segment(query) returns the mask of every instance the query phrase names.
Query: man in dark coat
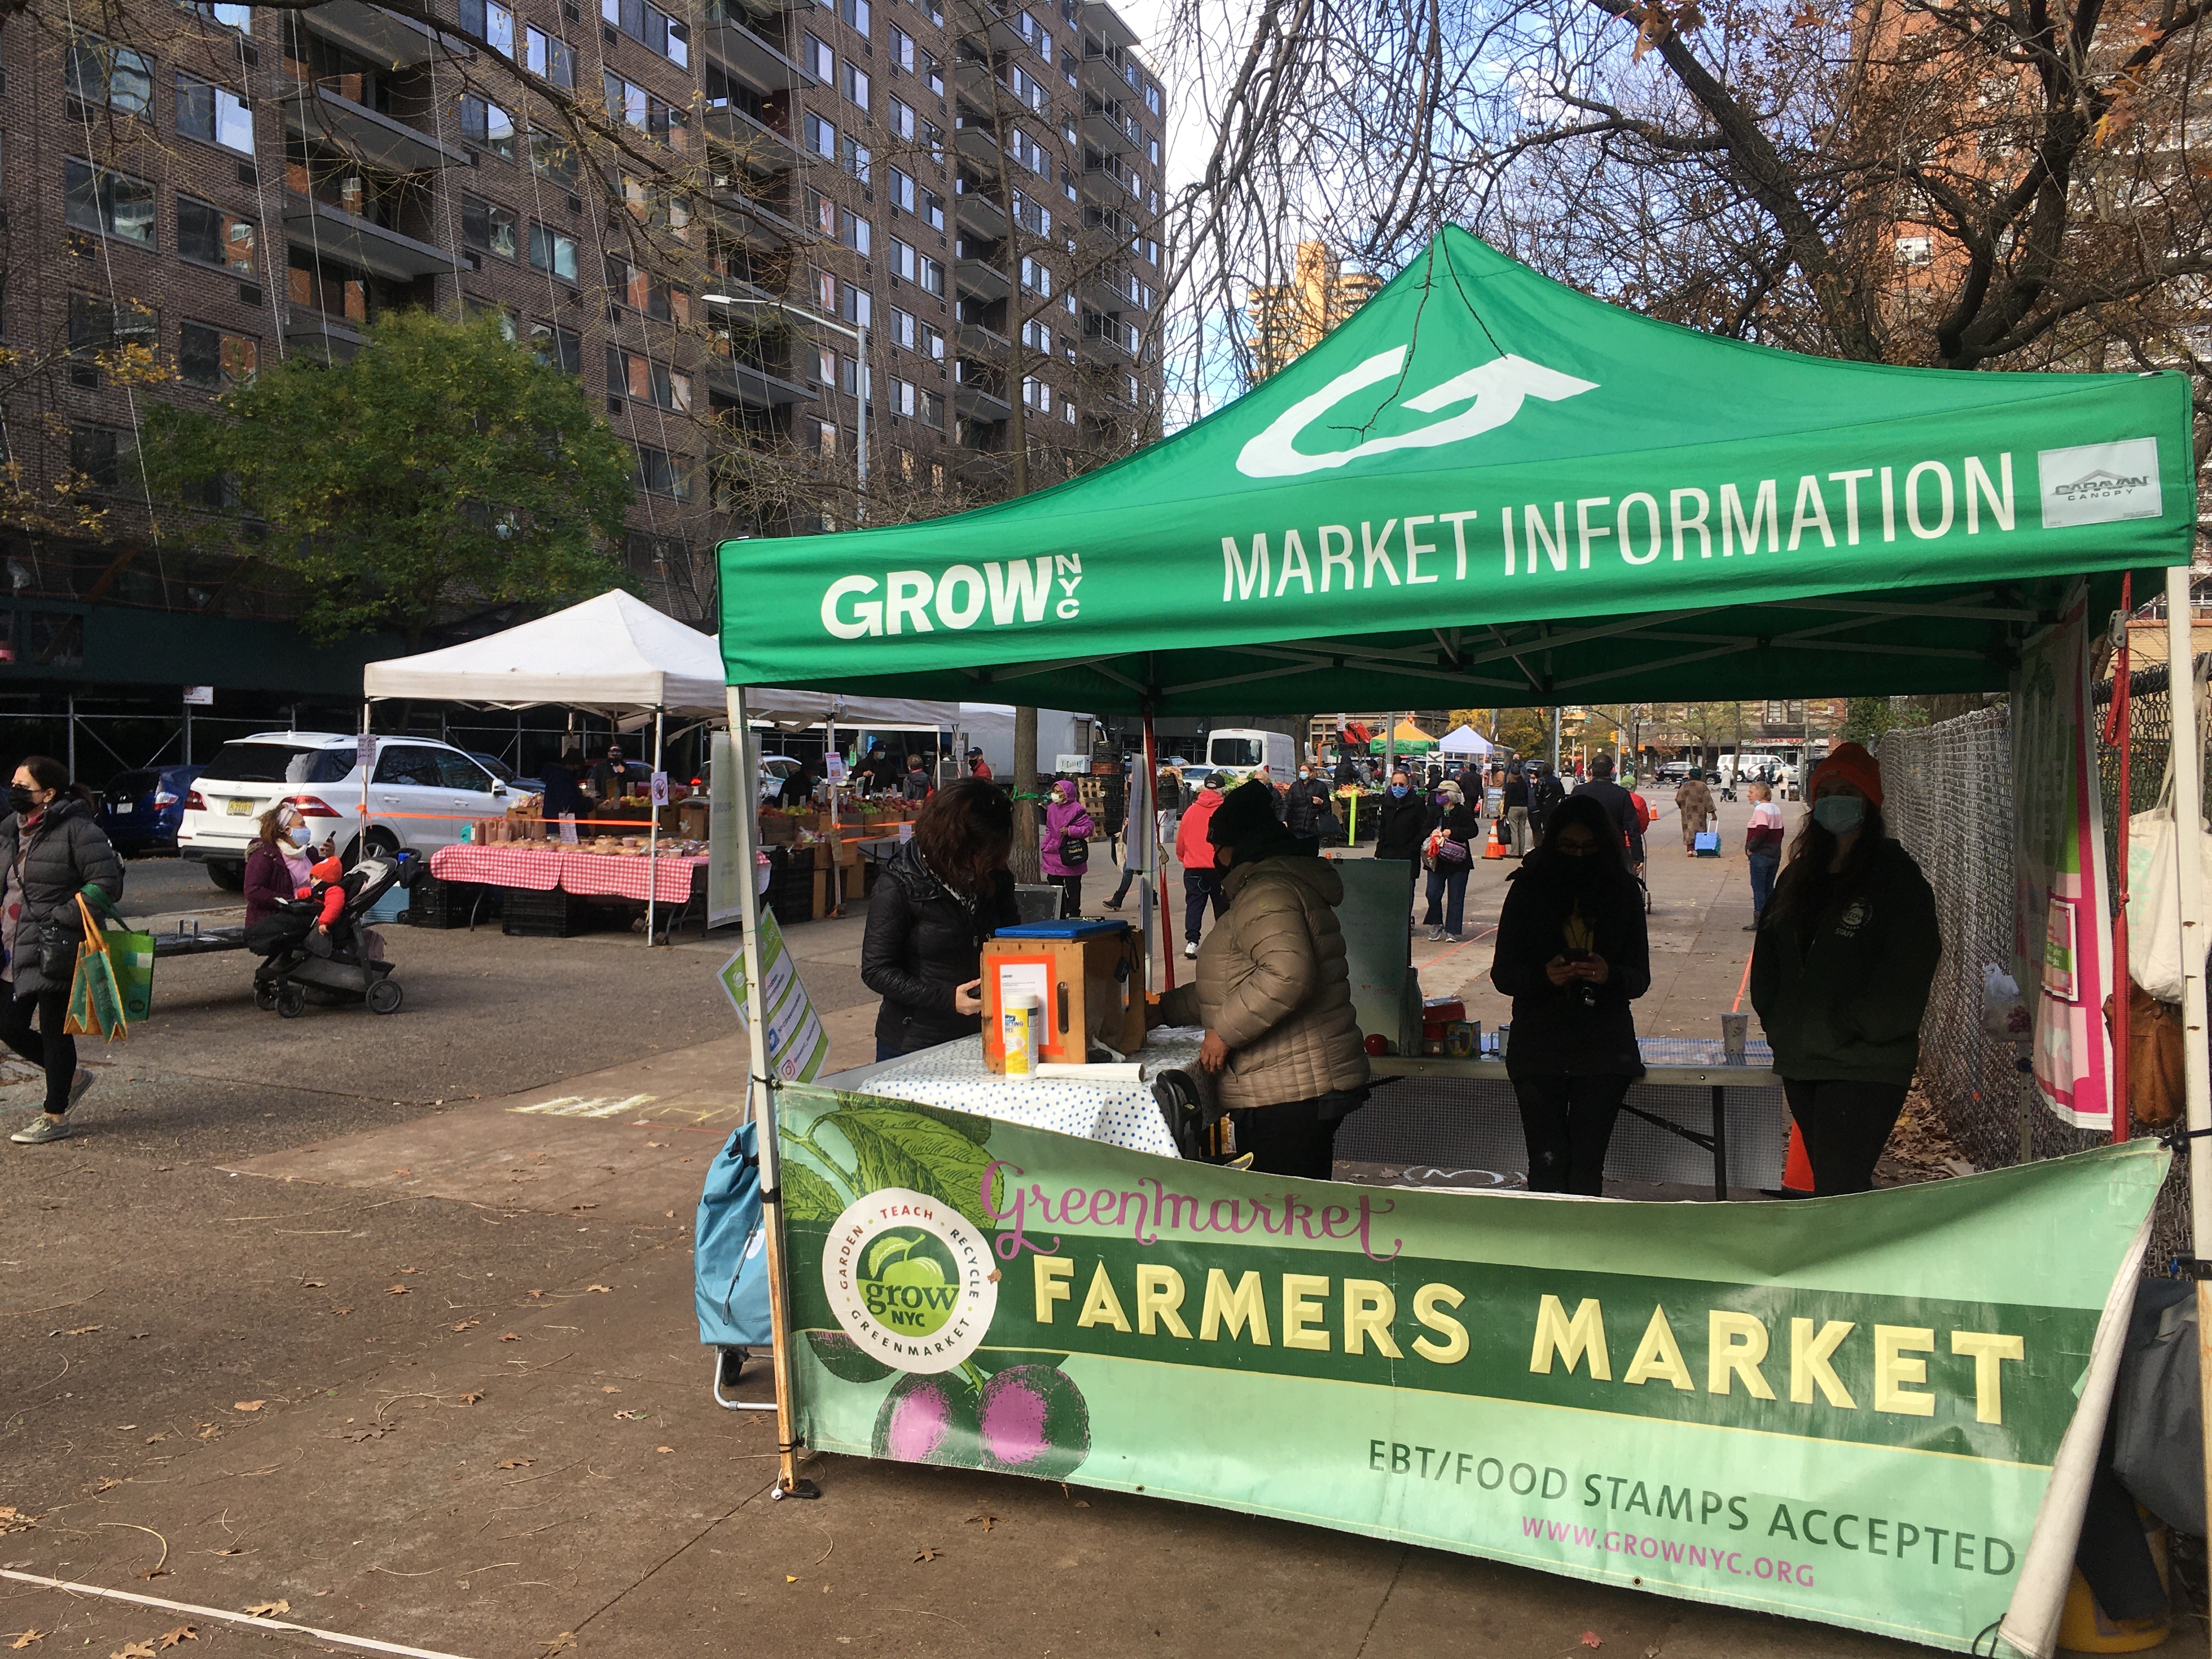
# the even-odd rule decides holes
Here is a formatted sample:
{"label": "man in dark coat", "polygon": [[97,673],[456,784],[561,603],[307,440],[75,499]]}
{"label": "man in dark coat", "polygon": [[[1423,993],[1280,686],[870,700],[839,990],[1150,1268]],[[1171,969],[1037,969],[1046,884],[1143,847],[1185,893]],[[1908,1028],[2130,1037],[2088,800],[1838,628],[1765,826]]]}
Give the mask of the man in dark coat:
{"label": "man in dark coat", "polygon": [[1573,792],[1577,795],[1588,795],[1597,800],[1622,835],[1631,869],[1640,872],[1646,861],[1641,820],[1631,793],[1613,781],[1613,764],[1612,756],[1601,752],[1588,762],[1588,778]]}
{"label": "man in dark coat", "polygon": [[[7,985],[0,989],[0,1042],[45,1071],[44,1113],[9,1137],[17,1144],[40,1144],[69,1137],[67,1113],[91,1085],[92,1074],[77,1066],[76,1042],[64,1030],[76,941],[83,937],[75,899],[88,885],[97,885],[111,902],[120,902],[125,869],[81,793],[55,761],[35,759],[18,768],[10,793],[13,809],[0,824],[0,939],[5,939]],[[47,977],[40,929],[50,918],[58,925],[66,963],[58,978]]]}
{"label": "man in dark coat", "polygon": [[1330,816],[1330,792],[1328,785],[1316,775],[1314,767],[1302,763],[1296,779],[1288,787],[1285,803],[1286,826],[1294,836],[1309,837],[1319,835],[1321,820]]}
{"label": "man in dark coat", "polygon": [[1528,817],[1531,831],[1535,838],[1541,841],[1548,815],[1565,797],[1566,792],[1554,769],[1543,761],[1533,761],[1528,763],[1531,777]]}
{"label": "man in dark coat", "polygon": [[1421,850],[1428,829],[1429,803],[1425,796],[1412,787],[1408,775],[1402,769],[1393,773],[1379,802],[1378,830],[1375,858],[1407,861],[1407,907],[1410,918],[1413,889],[1420,870]]}

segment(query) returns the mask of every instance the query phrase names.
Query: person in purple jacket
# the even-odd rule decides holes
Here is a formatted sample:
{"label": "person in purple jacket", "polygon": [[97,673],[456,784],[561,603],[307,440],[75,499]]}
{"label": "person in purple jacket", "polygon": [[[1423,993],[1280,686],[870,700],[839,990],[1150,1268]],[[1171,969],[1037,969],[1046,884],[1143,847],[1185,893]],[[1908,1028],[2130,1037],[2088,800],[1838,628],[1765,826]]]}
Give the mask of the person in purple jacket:
{"label": "person in purple jacket", "polygon": [[1065,779],[1057,779],[1051,787],[1041,840],[1042,868],[1048,883],[1063,890],[1061,915],[1071,918],[1080,915],[1082,879],[1088,864],[1089,838],[1096,833],[1092,820],[1079,798],[1075,784]]}

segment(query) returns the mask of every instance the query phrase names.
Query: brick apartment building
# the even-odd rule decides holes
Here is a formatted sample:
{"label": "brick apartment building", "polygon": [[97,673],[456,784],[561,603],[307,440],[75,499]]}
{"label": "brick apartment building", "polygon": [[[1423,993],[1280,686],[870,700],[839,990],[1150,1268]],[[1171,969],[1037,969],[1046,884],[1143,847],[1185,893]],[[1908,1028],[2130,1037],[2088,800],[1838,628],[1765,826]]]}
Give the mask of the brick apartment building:
{"label": "brick apartment building", "polygon": [[[1110,5],[1056,0],[1000,11],[970,0],[431,0],[395,9],[340,0],[299,11],[171,0],[76,0],[22,15],[7,33],[0,132],[6,225],[0,247],[0,406],[20,509],[3,535],[9,594],[0,651],[0,712],[40,695],[202,684],[273,697],[356,690],[367,641],[318,649],[293,627],[298,602],[240,546],[199,554],[161,534],[144,510],[135,436],[153,399],[202,404],[283,355],[349,356],[376,318],[402,307],[499,317],[514,339],[572,374],[636,458],[637,498],[622,557],[653,603],[705,627],[717,614],[714,548],[725,538],[932,515],[1085,469],[1158,435],[1163,86]],[[107,517],[90,536],[49,507],[73,472]]]}

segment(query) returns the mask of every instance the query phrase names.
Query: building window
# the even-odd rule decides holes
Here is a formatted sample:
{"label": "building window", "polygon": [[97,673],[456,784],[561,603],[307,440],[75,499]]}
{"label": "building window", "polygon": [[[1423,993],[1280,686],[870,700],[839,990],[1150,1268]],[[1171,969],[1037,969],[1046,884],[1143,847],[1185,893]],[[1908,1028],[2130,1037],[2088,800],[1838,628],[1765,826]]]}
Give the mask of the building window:
{"label": "building window", "polygon": [[690,375],[639,355],[627,353],[611,344],[605,349],[609,390],[673,412],[688,413],[693,405]]}
{"label": "building window", "polygon": [[689,67],[689,27],[642,0],[600,0],[603,21],[678,65]]}
{"label": "building window", "polygon": [[915,45],[914,40],[901,28],[893,24],[889,30],[889,49],[894,70],[913,74],[915,68]]}
{"label": "building window", "polygon": [[941,363],[945,356],[945,338],[941,331],[933,326],[925,323],[921,327],[923,353]]}
{"label": "building window", "polygon": [[1022,343],[1048,357],[1053,352],[1053,342],[1050,329],[1040,321],[1032,319],[1024,323],[1021,332]]}
{"label": "building window", "polygon": [[843,21],[858,33],[866,38],[871,32],[871,13],[870,0],[839,0],[837,10]]}
{"label": "building window", "polygon": [[688,326],[691,315],[688,291],[653,276],[620,258],[610,256],[606,263],[607,282],[618,303],[659,321]]}
{"label": "building window", "polygon": [[830,272],[816,268],[812,273],[815,303],[819,310],[824,313],[834,313],[836,307],[836,279]]}
{"label": "building window", "polygon": [[889,168],[889,195],[893,207],[910,214],[915,213],[917,198],[915,180],[898,167]]}
{"label": "building window", "polygon": [[848,137],[842,141],[839,164],[843,171],[864,184],[869,183],[871,178],[872,152],[868,148],[860,145],[853,137]]}
{"label": "building window", "polygon": [[122,488],[136,454],[131,434],[107,428],[73,424],[70,430],[70,470],[83,476],[91,489],[112,492]]}
{"label": "building window", "polygon": [[573,50],[566,42],[532,27],[526,30],[525,65],[531,72],[556,86],[573,91],[576,85],[575,58]]}
{"label": "building window", "polygon": [[516,127],[510,113],[500,106],[474,95],[464,95],[461,100],[461,130],[464,141],[482,150],[513,162],[515,159]]}
{"label": "building window", "polygon": [[890,382],[890,404],[893,414],[911,419],[916,412],[916,388],[912,383],[901,379],[893,378]]}
{"label": "building window", "polygon": [[647,492],[680,500],[689,499],[690,480],[679,459],[658,449],[640,446],[636,449],[637,460],[635,480],[637,486]]}
{"label": "building window", "polygon": [[1143,88],[1144,103],[1148,111],[1158,118],[1163,114],[1163,98],[1161,89],[1158,85],[1147,82]]}
{"label": "building window", "polygon": [[75,292],[69,297],[68,327],[72,384],[88,388],[98,387],[103,357],[109,368],[129,370],[150,365],[159,343],[158,317],[152,310],[131,302],[112,302],[105,298]]}
{"label": "building window", "polygon": [[844,210],[841,216],[840,240],[844,245],[866,258],[872,254],[872,227],[870,220]]}
{"label": "building window", "polygon": [[945,229],[945,199],[940,194],[925,190],[922,193],[921,217],[934,229],[941,233]]}
{"label": "building window", "polygon": [[465,246],[510,259],[517,257],[517,216],[511,210],[465,192],[459,197],[461,234]]}
{"label": "building window", "polygon": [[249,105],[230,91],[179,72],[175,78],[177,127],[179,132],[250,156],[253,152],[253,127]]}
{"label": "building window", "polygon": [[894,136],[909,141],[915,137],[915,114],[912,107],[894,95],[889,100],[888,121]]}
{"label": "building window", "polygon": [[1023,129],[1016,127],[1012,129],[1006,147],[1006,153],[1029,171],[1050,180],[1050,159],[1040,143]]}
{"label": "building window", "polygon": [[864,328],[872,325],[872,295],[867,290],[848,283],[842,284],[841,294],[841,314],[845,320],[857,324]]}
{"label": "building window", "polygon": [[923,256],[920,261],[921,272],[920,283],[925,291],[935,296],[942,297],[945,292],[944,268],[940,261]]}
{"label": "building window", "polygon": [[848,100],[864,111],[868,108],[871,89],[869,76],[848,60],[844,67],[842,91]]}
{"label": "building window", "polygon": [[532,222],[530,228],[530,262],[532,267],[573,283],[578,280],[577,244],[574,239],[540,222]]}
{"label": "building window", "polygon": [[934,94],[941,97],[945,95],[945,85],[939,60],[925,47],[921,53],[921,77]]}
{"label": "building window", "polygon": [[811,112],[803,115],[802,130],[805,147],[811,152],[826,159],[835,159],[836,152],[836,133],[835,125]]}
{"label": "building window", "polygon": [[916,320],[914,316],[900,308],[893,307],[890,312],[891,334],[895,344],[908,351],[915,351],[918,348]]}
{"label": "building window", "polygon": [[252,20],[252,6],[245,4],[222,3],[219,0],[188,0],[183,9],[208,21],[250,33]]}
{"label": "building window", "polygon": [[242,277],[252,277],[255,270],[255,222],[189,198],[177,198],[179,252],[185,258],[213,265]]}
{"label": "building window", "polygon": [[577,332],[543,321],[532,323],[531,339],[536,361],[540,364],[571,375],[580,375],[581,366],[581,337]]}
{"label": "building window", "polygon": [[188,321],[180,325],[179,372],[185,383],[211,391],[224,392],[251,379],[258,368],[258,342],[252,337],[228,332],[211,325]]}
{"label": "building window", "polygon": [[516,315],[509,307],[471,296],[463,296],[464,316],[471,322],[489,318],[495,322],[502,340],[510,344],[516,343],[518,337]]}
{"label": "building window", "polygon": [[901,239],[894,237],[890,241],[891,251],[890,262],[894,276],[908,282],[917,282],[919,278],[916,251]]}
{"label": "building window", "polygon": [[1024,377],[1022,386],[1022,397],[1024,404],[1048,414],[1052,406],[1052,393],[1049,386],[1033,378]]}
{"label": "building window", "polygon": [[609,114],[625,122],[628,125],[647,131],[654,139],[679,149],[686,147],[686,113],[610,70],[603,73],[603,92]]}
{"label": "building window", "polygon": [[1020,275],[1021,287],[1048,298],[1053,291],[1051,273],[1042,262],[1025,255],[1020,261]]}
{"label": "building window", "polygon": [[836,84],[836,62],[834,53],[830,46],[809,31],[803,34],[801,61],[807,70],[825,86]]}
{"label": "building window", "polygon": [[152,185],[70,158],[64,165],[65,216],[68,223],[78,228],[112,235],[151,248],[156,245],[155,194]]}
{"label": "building window", "polygon": [[479,37],[501,55],[512,61],[515,56],[514,13],[497,0],[459,0],[459,15],[461,28]]}
{"label": "building window", "polygon": [[110,107],[131,114],[151,117],[153,100],[151,60],[143,53],[88,35],[69,46],[65,55],[64,70],[67,94],[81,104]]}
{"label": "building window", "polygon": [[1063,398],[1060,406],[1062,417],[1066,423],[1072,425],[1076,423],[1076,414],[1074,405]]}
{"label": "building window", "polygon": [[814,430],[816,449],[823,457],[834,458],[838,452],[838,428],[834,423],[817,421],[811,423]]}
{"label": "building window", "polygon": [[528,134],[528,149],[532,167],[537,175],[551,179],[572,192],[579,183],[580,173],[575,149],[565,137],[535,129]]}

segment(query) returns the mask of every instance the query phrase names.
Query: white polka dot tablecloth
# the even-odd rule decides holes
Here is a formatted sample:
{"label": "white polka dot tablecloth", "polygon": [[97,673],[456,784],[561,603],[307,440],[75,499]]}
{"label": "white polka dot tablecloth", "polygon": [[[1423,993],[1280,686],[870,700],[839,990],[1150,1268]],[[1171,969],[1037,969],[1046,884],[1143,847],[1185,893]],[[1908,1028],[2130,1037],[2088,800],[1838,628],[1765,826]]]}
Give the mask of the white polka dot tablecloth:
{"label": "white polka dot tablecloth", "polygon": [[1197,1028],[1161,1027],[1147,1034],[1145,1048],[1135,1057],[1145,1071],[1142,1081],[1010,1079],[990,1073],[984,1060],[980,1034],[889,1060],[821,1077],[819,1085],[939,1106],[1172,1158],[1179,1155],[1152,1091],[1151,1079],[1170,1068],[1195,1071],[1204,1032]]}

